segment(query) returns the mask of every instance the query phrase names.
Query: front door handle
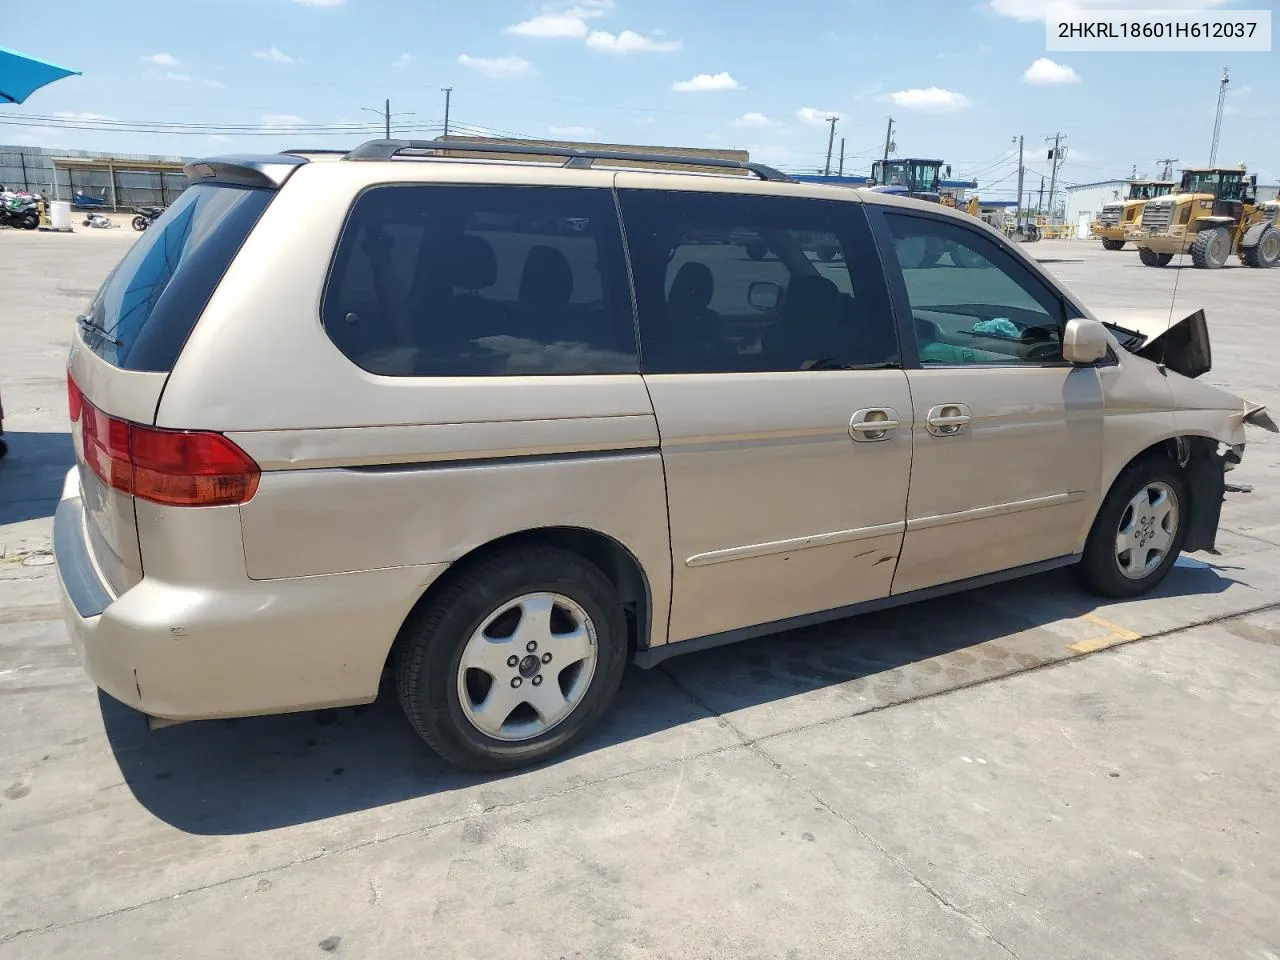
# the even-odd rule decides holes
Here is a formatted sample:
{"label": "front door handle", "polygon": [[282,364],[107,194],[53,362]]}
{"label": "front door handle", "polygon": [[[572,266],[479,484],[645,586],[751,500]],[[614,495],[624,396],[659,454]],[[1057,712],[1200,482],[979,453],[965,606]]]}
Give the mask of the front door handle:
{"label": "front door handle", "polygon": [[849,434],[854,441],[863,442],[874,442],[888,440],[902,424],[897,411],[892,408],[865,408],[854,412],[849,425]]}
{"label": "front door handle", "polygon": [[937,437],[952,437],[963,433],[972,421],[972,415],[970,409],[964,404],[955,403],[935,406],[929,410],[926,419],[926,426],[930,434]]}

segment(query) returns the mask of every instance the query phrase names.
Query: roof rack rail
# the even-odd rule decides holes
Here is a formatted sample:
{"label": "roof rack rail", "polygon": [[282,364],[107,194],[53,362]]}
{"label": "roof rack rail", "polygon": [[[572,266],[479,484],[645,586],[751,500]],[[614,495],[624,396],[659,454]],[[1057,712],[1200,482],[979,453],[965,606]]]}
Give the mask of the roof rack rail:
{"label": "roof rack rail", "polygon": [[303,155],[307,154],[324,155],[344,155],[350,151],[342,148],[320,147],[307,147],[282,150],[280,153],[287,155]]}
{"label": "roof rack rail", "polygon": [[710,167],[747,171],[766,181],[795,182],[790,176],[764,164],[715,157],[571,147],[551,144],[445,140],[393,140],[382,139],[369,141],[346,153],[345,160],[364,161],[388,160],[412,151],[456,151],[474,153],[561,157],[567,158],[564,167],[589,169],[594,161],[616,161]]}

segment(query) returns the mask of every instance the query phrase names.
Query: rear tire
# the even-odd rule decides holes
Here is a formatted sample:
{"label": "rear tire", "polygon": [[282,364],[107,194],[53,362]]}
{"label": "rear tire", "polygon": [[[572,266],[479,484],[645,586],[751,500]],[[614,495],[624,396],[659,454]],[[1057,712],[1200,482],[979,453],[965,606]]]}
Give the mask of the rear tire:
{"label": "rear tire", "polygon": [[1125,241],[1106,238],[1102,238],[1102,245],[1105,250],[1112,251],[1117,251],[1122,249],[1125,245]]}
{"label": "rear tire", "polygon": [[1157,253],[1147,248],[1139,248],[1138,251],[1140,260],[1142,264],[1150,267],[1163,267],[1168,265],[1172,261],[1173,254],[1163,253]]}
{"label": "rear tire", "polygon": [[1202,269],[1217,269],[1224,266],[1231,252],[1231,233],[1225,226],[1219,226],[1198,234],[1189,251],[1195,266]]}
{"label": "rear tire", "polygon": [[[1142,459],[1127,467],[1116,480],[1101,507],[1089,534],[1081,561],[1075,569],[1077,579],[1091,591],[1109,598],[1135,597],[1154,589],[1165,577],[1176,561],[1185,539],[1191,504],[1187,486],[1181,474],[1167,458],[1153,455]],[[1145,511],[1141,506],[1156,499],[1160,494],[1172,501],[1172,509],[1162,513],[1165,507],[1153,504]]]}
{"label": "rear tire", "polygon": [[131,223],[134,230],[141,232],[147,229],[148,222],[146,218],[140,215],[134,217]]}
{"label": "rear tire", "polygon": [[1242,251],[1241,258],[1247,266],[1255,268],[1270,268],[1280,261],[1280,231],[1273,226],[1269,226],[1262,232],[1257,244]]}
{"label": "rear tire", "polygon": [[[473,771],[501,771],[531,765],[562,751],[596,725],[613,700],[625,667],[628,647],[625,616],[612,585],[596,566],[574,553],[555,547],[524,547],[496,554],[464,570],[406,623],[395,668],[396,683],[402,707],[412,725],[434,751],[450,763]],[[547,692],[559,693],[564,700],[539,709]],[[538,623],[546,625],[545,638],[532,634]],[[463,668],[464,657],[480,666]],[[537,619],[538,603],[545,612],[544,620]],[[557,650],[569,651],[557,662]]]}

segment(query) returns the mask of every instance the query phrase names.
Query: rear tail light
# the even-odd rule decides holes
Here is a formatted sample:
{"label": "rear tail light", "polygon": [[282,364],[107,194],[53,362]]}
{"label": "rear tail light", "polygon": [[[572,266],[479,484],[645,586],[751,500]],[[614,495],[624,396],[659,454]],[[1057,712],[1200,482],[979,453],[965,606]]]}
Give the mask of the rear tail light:
{"label": "rear tail light", "polygon": [[70,419],[73,424],[79,421],[81,415],[83,396],[68,370],[67,378],[68,398],[68,403]]}
{"label": "rear tail light", "polygon": [[144,426],[108,416],[92,405],[69,379],[73,418],[83,419],[83,446],[86,463],[103,482],[114,489],[152,502],[174,506],[219,506],[245,503],[255,495],[261,471],[252,458],[224,435],[212,432],[169,430]]}

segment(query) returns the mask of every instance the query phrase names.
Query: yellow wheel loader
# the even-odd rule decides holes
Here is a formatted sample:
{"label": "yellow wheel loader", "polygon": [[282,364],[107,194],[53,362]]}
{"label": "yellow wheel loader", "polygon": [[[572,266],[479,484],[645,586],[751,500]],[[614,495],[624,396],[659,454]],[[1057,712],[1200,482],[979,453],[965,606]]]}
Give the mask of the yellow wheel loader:
{"label": "yellow wheel loader", "polygon": [[1128,196],[1123,200],[1104,205],[1099,215],[1090,225],[1091,233],[1101,239],[1104,249],[1115,251],[1123,248],[1127,239],[1126,232],[1131,227],[1136,227],[1140,222],[1142,211],[1149,200],[1170,194],[1177,185],[1174,181],[1134,180],[1129,182]]}
{"label": "yellow wheel loader", "polygon": [[1165,267],[1176,254],[1189,253],[1195,267],[1203,269],[1221,268],[1233,253],[1248,267],[1270,268],[1280,261],[1280,201],[1258,203],[1256,196],[1257,175],[1246,178],[1244,166],[1237,168],[1198,168],[1185,170],[1177,192],[1148,202],[1142,212],[1140,227],[1131,237],[1137,245],[1142,264],[1154,267]]}

